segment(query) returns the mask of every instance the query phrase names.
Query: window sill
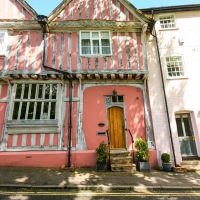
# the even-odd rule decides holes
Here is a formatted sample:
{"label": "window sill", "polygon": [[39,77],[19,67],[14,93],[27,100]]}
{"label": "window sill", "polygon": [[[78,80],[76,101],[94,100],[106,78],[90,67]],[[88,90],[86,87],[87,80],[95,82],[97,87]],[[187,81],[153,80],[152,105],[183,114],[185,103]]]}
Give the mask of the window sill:
{"label": "window sill", "polygon": [[0,58],[5,58],[6,56],[2,54],[1,56],[0,54]]}
{"label": "window sill", "polygon": [[177,27],[173,28],[160,28],[159,31],[168,31],[175,30],[179,30],[179,28]]}
{"label": "window sill", "polygon": [[58,120],[35,120],[37,121],[29,120],[9,120],[7,123],[8,134],[15,134],[32,133],[47,133],[58,132],[59,130],[58,124]]}
{"label": "window sill", "polygon": [[56,126],[58,124],[58,120],[8,120],[7,125],[8,127],[12,127],[16,126],[14,127],[21,126],[25,127],[34,126]]}
{"label": "window sill", "polygon": [[168,77],[167,80],[179,80],[180,78],[180,80],[184,79],[188,79],[190,78],[185,76],[183,77]]}
{"label": "window sill", "polygon": [[80,55],[80,57],[91,58],[104,57],[111,57],[113,55],[109,54],[107,55]]}

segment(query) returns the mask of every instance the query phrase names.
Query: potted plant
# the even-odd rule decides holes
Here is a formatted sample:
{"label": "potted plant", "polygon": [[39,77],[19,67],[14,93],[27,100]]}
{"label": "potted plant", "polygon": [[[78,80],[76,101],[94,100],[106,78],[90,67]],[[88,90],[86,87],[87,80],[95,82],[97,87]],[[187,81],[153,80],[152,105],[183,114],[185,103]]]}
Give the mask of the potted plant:
{"label": "potted plant", "polygon": [[149,160],[149,158],[150,156],[147,142],[141,138],[138,138],[136,141],[135,146],[137,150],[135,155],[137,160],[137,170],[141,172],[150,172],[151,170],[151,166]]}
{"label": "potted plant", "polygon": [[169,172],[171,171],[172,167],[171,161],[170,154],[166,153],[162,153],[161,155],[162,165],[164,171]]}
{"label": "potted plant", "polygon": [[96,148],[97,157],[96,170],[99,171],[107,171],[107,167],[108,153],[108,148],[104,141],[102,141],[99,146],[100,147]]}

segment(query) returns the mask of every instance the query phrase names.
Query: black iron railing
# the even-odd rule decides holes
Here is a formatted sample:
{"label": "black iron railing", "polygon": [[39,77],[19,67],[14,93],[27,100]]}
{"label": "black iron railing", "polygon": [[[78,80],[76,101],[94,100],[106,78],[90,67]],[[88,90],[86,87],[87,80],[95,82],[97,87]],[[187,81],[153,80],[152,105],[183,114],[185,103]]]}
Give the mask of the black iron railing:
{"label": "black iron railing", "polygon": [[108,143],[108,161],[107,170],[110,171],[111,171],[111,167],[110,154],[110,136],[109,138],[108,130],[106,130],[107,139]]}
{"label": "black iron railing", "polygon": [[130,130],[131,129],[126,129],[124,130],[128,131],[131,138],[132,146],[133,159],[134,161],[134,154],[133,145],[134,141],[133,136]]}

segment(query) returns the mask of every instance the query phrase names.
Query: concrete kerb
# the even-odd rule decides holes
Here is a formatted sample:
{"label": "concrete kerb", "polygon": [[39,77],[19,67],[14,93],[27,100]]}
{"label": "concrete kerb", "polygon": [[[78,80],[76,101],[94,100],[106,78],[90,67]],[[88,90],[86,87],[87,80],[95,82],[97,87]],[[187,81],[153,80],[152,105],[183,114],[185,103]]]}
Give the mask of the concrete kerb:
{"label": "concrete kerb", "polygon": [[17,189],[25,188],[30,189],[57,189],[76,190],[84,190],[97,191],[101,191],[105,192],[121,190],[134,191],[142,191],[149,192],[147,191],[166,190],[200,190],[200,186],[144,186],[120,185],[107,186],[105,185],[61,185],[63,186],[57,185],[32,185],[26,184],[22,185],[16,184],[0,184],[0,188],[7,188],[12,189],[10,188]]}

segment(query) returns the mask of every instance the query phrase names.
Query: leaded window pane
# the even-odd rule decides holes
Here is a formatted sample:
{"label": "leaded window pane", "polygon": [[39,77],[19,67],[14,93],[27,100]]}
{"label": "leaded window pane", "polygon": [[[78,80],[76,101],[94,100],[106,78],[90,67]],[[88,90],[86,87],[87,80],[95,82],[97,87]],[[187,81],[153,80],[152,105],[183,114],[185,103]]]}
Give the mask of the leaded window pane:
{"label": "leaded window pane", "polygon": [[38,95],[38,99],[41,99],[42,97],[43,89],[43,85],[39,85]]}
{"label": "leaded window pane", "polygon": [[40,119],[41,118],[40,114],[41,116],[41,111],[42,103],[41,102],[37,102],[36,111],[36,119]]}
{"label": "leaded window pane", "polygon": [[15,102],[14,105],[14,109],[12,117],[13,120],[17,120],[18,119],[18,115],[20,102]]}
{"label": "leaded window pane", "polygon": [[25,115],[27,106],[27,102],[23,102],[22,105],[21,112],[20,119],[25,119]]}
{"label": "leaded window pane", "polygon": [[33,99],[35,99],[36,89],[36,84],[32,84],[31,87],[31,94],[30,98]]}
{"label": "leaded window pane", "polygon": [[34,107],[35,102],[34,104],[34,102],[30,102],[29,106],[28,115],[28,119],[33,119]]}
{"label": "leaded window pane", "polygon": [[13,102],[13,108],[12,119],[15,120],[38,120],[43,119],[47,120],[52,119],[56,119],[56,108],[58,84],[16,84],[14,104]]}
{"label": "leaded window pane", "polygon": [[15,97],[17,99],[21,99],[22,85],[23,84],[18,84],[17,87],[17,89]]}
{"label": "leaded window pane", "polygon": [[23,99],[27,99],[28,98],[29,90],[29,84],[25,84],[24,93]]}
{"label": "leaded window pane", "polygon": [[51,108],[50,119],[55,119],[55,113],[56,103],[54,102],[51,103]]}

